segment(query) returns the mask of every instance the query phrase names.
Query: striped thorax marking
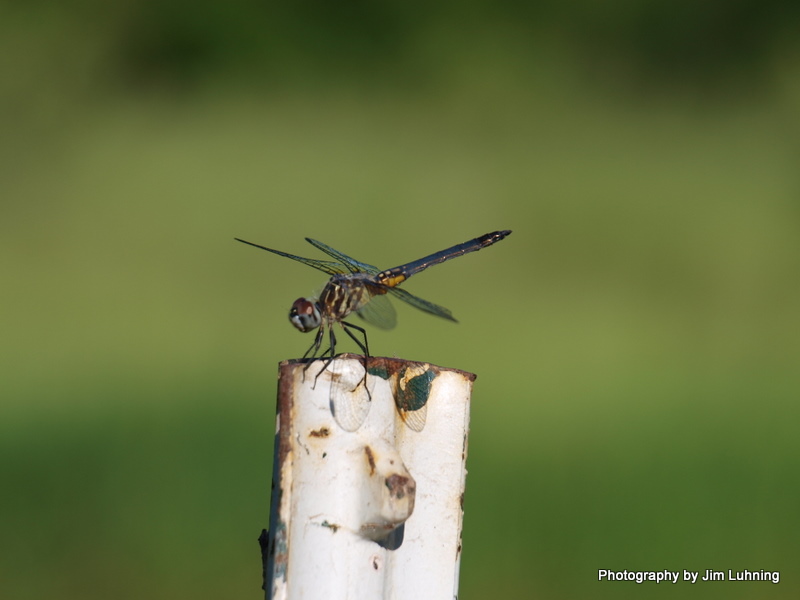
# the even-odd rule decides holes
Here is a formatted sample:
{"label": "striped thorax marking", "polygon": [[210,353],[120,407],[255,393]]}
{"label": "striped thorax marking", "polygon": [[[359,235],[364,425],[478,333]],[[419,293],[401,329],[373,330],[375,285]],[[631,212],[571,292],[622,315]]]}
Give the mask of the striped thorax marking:
{"label": "striped thorax marking", "polygon": [[351,313],[360,309],[370,300],[369,290],[360,277],[356,277],[352,276],[335,276],[330,279],[321,293],[318,303],[324,312],[325,316],[331,321],[341,320]]}

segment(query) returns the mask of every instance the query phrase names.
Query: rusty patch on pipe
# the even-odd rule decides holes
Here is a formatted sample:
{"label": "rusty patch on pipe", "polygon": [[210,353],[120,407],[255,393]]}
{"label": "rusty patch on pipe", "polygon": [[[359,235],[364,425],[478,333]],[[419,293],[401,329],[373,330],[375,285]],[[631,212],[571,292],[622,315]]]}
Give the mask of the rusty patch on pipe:
{"label": "rusty patch on pipe", "polygon": [[334,533],[335,533],[339,530],[341,526],[339,525],[334,524],[330,523],[326,520],[324,520],[321,524],[321,526],[328,528]]}
{"label": "rusty patch on pipe", "polygon": [[376,464],[374,455],[372,449],[368,446],[364,447],[370,470],[370,475],[375,475]]}
{"label": "rusty patch on pipe", "polygon": [[392,496],[398,499],[402,499],[407,495],[412,497],[415,495],[416,485],[415,481],[409,477],[397,474],[393,474],[386,478],[385,483]]}
{"label": "rusty patch on pipe", "polygon": [[285,470],[284,466],[291,458],[291,425],[293,421],[293,373],[297,366],[290,361],[284,361],[279,364],[278,395],[276,410],[276,423],[277,429],[274,448],[269,537],[267,548],[266,583],[269,596],[275,588],[276,579],[286,581],[288,561],[288,535],[286,522],[281,517],[281,510],[285,492],[282,488],[282,476]]}
{"label": "rusty patch on pipe", "polygon": [[[436,375],[445,371],[456,373],[469,380],[474,382],[476,378],[475,374],[458,369],[439,366],[421,362],[405,360],[397,358],[385,357],[378,357],[372,356],[368,365],[368,374],[387,380],[394,375],[401,374],[401,371],[415,369],[433,372]],[[344,358],[363,359],[360,355],[346,353],[340,356]]]}

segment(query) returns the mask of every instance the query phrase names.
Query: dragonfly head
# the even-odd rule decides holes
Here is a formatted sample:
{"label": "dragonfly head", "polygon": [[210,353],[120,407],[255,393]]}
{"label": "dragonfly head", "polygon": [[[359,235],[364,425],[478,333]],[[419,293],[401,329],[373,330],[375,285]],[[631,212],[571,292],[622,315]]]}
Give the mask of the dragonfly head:
{"label": "dragonfly head", "polygon": [[294,326],[302,332],[308,332],[321,326],[321,315],[317,303],[306,298],[299,298],[293,304],[289,314],[289,319]]}

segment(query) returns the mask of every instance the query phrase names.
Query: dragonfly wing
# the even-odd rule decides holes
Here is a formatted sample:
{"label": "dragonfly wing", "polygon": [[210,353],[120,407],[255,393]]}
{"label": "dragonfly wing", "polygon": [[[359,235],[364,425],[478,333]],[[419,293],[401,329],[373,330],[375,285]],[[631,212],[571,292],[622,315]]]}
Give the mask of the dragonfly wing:
{"label": "dragonfly wing", "polygon": [[365,386],[363,365],[357,360],[337,358],[333,360],[328,368],[330,373],[331,385],[329,394],[330,410],[336,421],[345,431],[352,432],[357,430],[367,418],[371,405],[371,397]]}
{"label": "dragonfly wing", "polygon": [[395,327],[397,322],[396,311],[386,295],[377,295],[372,297],[370,301],[357,311],[357,314],[367,322],[381,329],[389,330]]}
{"label": "dragonfly wing", "polygon": [[417,364],[405,368],[398,374],[395,381],[394,394],[395,403],[399,414],[408,427],[415,431],[419,432],[424,429],[427,416],[427,403],[430,396],[432,384],[437,375],[431,370]]}
{"label": "dragonfly wing", "polygon": [[439,317],[456,322],[458,321],[452,315],[451,311],[443,307],[422,299],[409,293],[403,289],[395,287],[390,288],[386,287],[387,291],[407,303],[419,309]]}
{"label": "dragonfly wing", "polygon": [[348,269],[350,273],[357,273],[364,272],[374,274],[379,273],[379,269],[375,266],[360,262],[344,254],[321,242],[310,238],[305,238],[308,242],[320,250],[331,256]]}
{"label": "dragonfly wing", "polygon": [[273,249],[237,238],[234,238],[238,241],[270,252],[293,260],[301,262],[326,273],[330,275],[345,274],[349,271],[349,268],[339,262],[325,261],[301,257]]}

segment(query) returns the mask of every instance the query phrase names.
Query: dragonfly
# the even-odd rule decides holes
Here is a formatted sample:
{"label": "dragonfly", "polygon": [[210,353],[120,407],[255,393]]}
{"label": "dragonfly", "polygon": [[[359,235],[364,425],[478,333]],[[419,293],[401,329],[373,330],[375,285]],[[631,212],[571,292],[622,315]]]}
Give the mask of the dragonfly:
{"label": "dragonfly", "polygon": [[[237,238],[236,241],[303,263],[329,275],[330,279],[316,298],[300,297],[293,303],[289,313],[289,321],[301,332],[317,331],[314,341],[302,358],[318,358],[327,360],[315,379],[336,359],[336,343],[335,326],[339,326],[356,343],[363,353],[365,382],[368,360],[370,355],[366,329],[345,319],[354,313],[370,324],[382,329],[392,329],[396,324],[396,314],[388,298],[389,294],[420,310],[444,319],[457,322],[450,310],[411,294],[398,286],[414,275],[430,267],[471,252],[477,251],[501,241],[510,234],[511,230],[502,230],[486,234],[399,266],[383,270],[355,259],[317,240],[305,238],[307,242],[334,260],[324,260],[301,257]],[[319,355],[327,331],[329,347]]]}

